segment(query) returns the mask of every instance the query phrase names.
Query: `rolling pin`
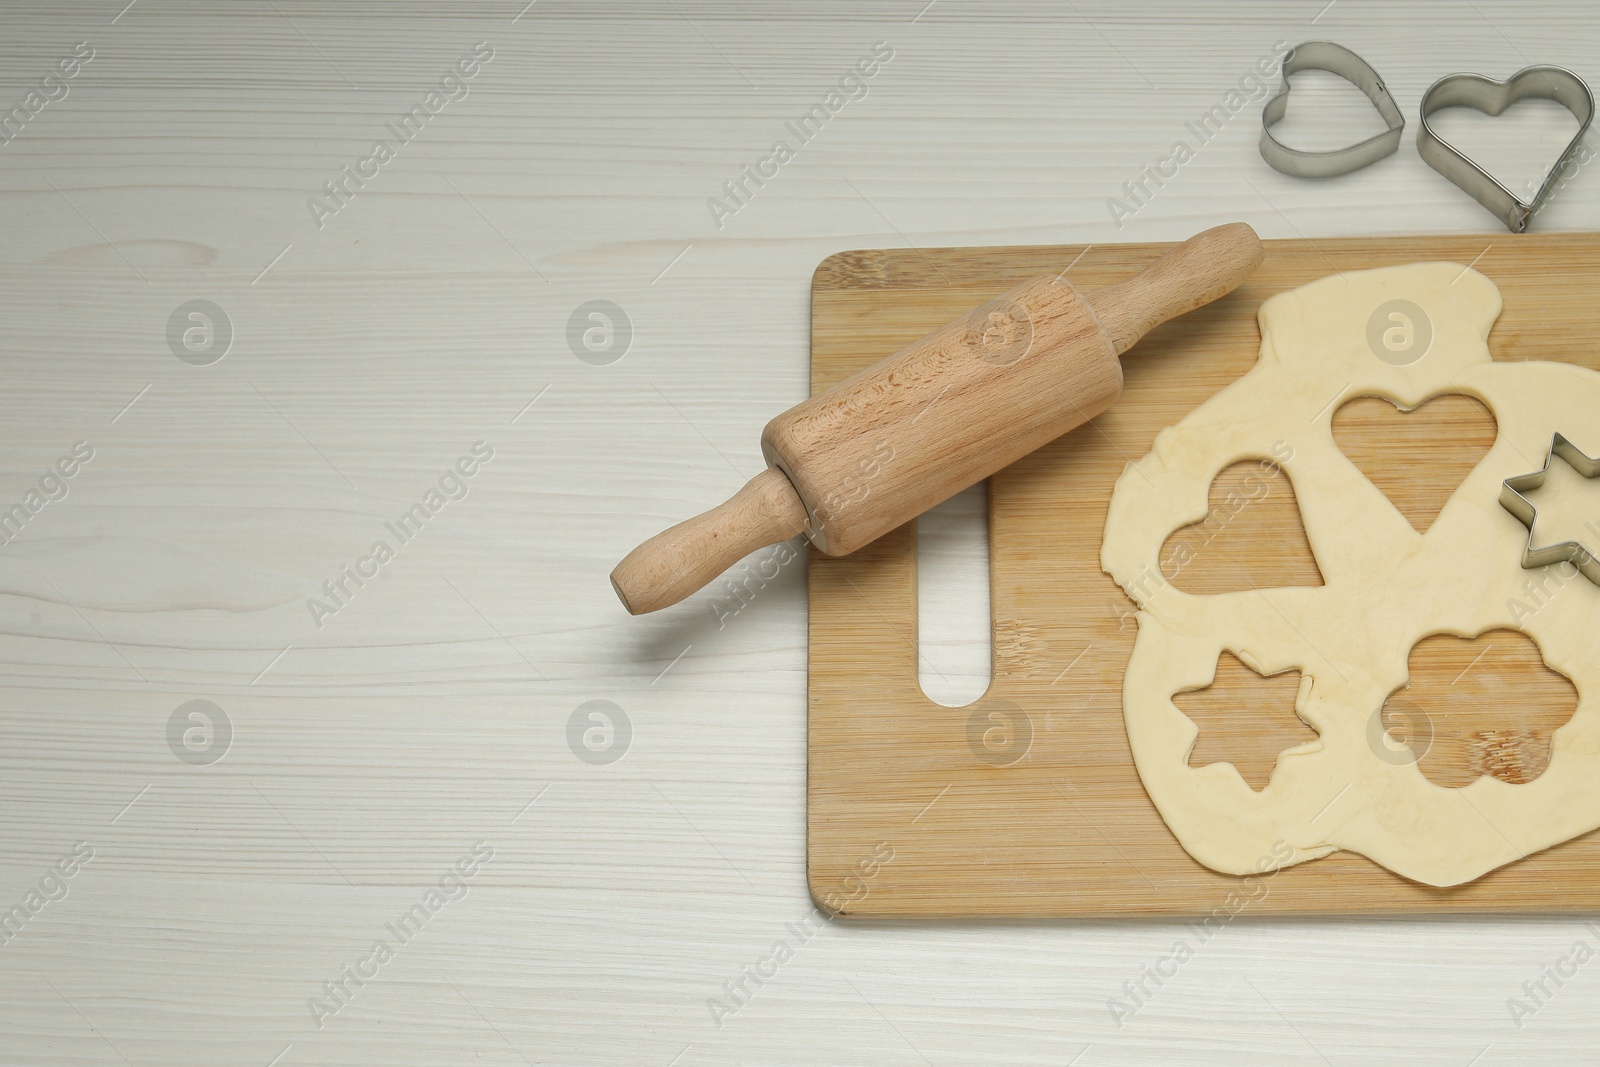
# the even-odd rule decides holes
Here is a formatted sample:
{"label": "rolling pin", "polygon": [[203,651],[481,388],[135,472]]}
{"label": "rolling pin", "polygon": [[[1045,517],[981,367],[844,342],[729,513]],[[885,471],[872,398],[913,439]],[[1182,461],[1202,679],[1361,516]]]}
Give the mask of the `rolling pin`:
{"label": "rolling pin", "polygon": [[1262,260],[1260,240],[1249,225],[1235,222],[1202,232],[1167,252],[1130,279],[1082,295],[1060,275],[1043,275],[1024,283],[769,421],[760,441],[768,467],[720,506],[668,529],[635,548],[612,570],[611,582],[626,609],[635,615],[663,609],[696,592],[745,555],[803,532],[822,553],[835,556],[851,553],[1102,412],[1117,399],[1124,383],[1119,358],[1155,326],[1230,293]]}

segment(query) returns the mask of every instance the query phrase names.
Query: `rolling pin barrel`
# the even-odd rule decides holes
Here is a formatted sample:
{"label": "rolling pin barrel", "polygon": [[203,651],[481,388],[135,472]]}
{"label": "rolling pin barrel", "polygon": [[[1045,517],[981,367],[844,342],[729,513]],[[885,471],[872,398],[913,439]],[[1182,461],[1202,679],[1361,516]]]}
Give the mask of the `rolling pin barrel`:
{"label": "rolling pin barrel", "polygon": [[1122,373],[1113,345],[1083,297],[1063,277],[1047,275],[1026,282],[838,385],[773,418],[761,437],[766,461],[789,477],[812,518],[807,534],[820,550],[831,555],[849,554],[1108,408],[1122,390]]}
{"label": "rolling pin barrel", "polygon": [[720,508],[679,524],[636,548],[612,572],[612,584],[630,613],[639,614],[677,603],[748,553],[803,531],[825,553],[838,556],[854,551],[1102,412],[1114,402],[1123,387],[1119,357],[1153,327],[1228,293],[1256,268],[1263,252],[1252,228],[1239,222],[1205,231],[1169,251],[1136,276],[1085,297],[1060,275],[1042,274],[771,420],[761,437],[768,468]]}

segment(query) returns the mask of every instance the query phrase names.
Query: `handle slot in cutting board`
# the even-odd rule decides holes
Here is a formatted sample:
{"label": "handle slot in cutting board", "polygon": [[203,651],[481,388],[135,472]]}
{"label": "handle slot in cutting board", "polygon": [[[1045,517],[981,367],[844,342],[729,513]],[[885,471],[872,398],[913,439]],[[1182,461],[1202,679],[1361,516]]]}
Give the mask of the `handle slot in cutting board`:
{"label": "handle slot in cutting board", "polygon": [[933,701],[948,707],[963,707],[981,698],[992,678],[992,627],[989,581],[988,497],[986,480],[960,493],[918,517],[916,534],[918,595],[917,637],[919,653],[919,688]]}

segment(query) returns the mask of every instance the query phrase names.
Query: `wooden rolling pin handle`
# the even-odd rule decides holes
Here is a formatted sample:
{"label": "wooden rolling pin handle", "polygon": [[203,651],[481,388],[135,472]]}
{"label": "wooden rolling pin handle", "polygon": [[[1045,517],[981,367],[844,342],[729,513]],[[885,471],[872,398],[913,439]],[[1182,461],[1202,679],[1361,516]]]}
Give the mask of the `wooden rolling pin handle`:
{"label": "wooden rolling pin handle", "polygon": [[649,613],[675,604],[706,585],[749,553],[792,537],[807,528],[807,509],[786,475],[770,467],[753,478],[725,503],[668,529],[639,545],[619,563],[610,576],[616,593],[631,615]]}
{"label": "wooden rolling pin handle", "polygon": [[1129,280],[1089,292],[1087,300],[1112,341],[1117,355],[1122,355],[1156,326],[1211,302],[1233,290],[1253,272],[1264,257],[1261,242],[1249,224],[1233,223],[1208,229],[1176,246]]}

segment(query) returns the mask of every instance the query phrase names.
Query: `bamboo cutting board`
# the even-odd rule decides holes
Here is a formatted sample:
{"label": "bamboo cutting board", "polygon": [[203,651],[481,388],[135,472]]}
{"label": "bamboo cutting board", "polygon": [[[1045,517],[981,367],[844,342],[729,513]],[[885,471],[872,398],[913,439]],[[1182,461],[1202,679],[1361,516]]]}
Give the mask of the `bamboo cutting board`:
{"label": "bamboo cutting board", "polygon": [[[847,558],[810,553],[808,878],[819,907],[857,917],[1545,912],[1600,909],[1600,835],[1590,834],[1448,890],[1417,885],[1347,851],[1287,869],[1255,885],[1196,864],[1172,837],[1138,781],[1122,724],[1121,687],[1135,632],[1132,604],[1098,565],[1110,491],[1125,462],[1147,453],[1156,434],[1254,365],[1260,340],[1254,316],[1263,298],[1335,272],[1436,259],[1470,263],[1500,286],[1506,307],[1489,340],[1495,359],[1560,359],[1599,369],[1600,234],[1269,241],[1264,266],[1235,294],[1156,330],[1125,358],[1126,393],[1112,410],[989,479],[993,681],[983,700],[962,709],[935,705],[918,688],[914,522]],[[1170,245],[848,251],[826,259],[813,282],[812,391],[817,392],[1025,279],[1072,265],[1068,277],[1085,290],[1126,278]],[[1473,641],[1431,637],[1411,654],[1412,688],[1383,713],[1391,734],[1421,751],[1421,770],[1440,785],[1459,786],[1486,772],[1516,783],[1541,772],[1551,731],[1569,716],[1575,698],[1569,682],[1545,668],[1527,638],[1499,631]],[[1334,415],[1335,438],[1419,530],[1494,440],[1493,418],[1473,400],[1445,396],[1403,416],[1381,399],[1356,399]],[[1174,583],[1191,592],[1320,582],[1286,477],[1253,465],[1218,476],[1207,521],[1175,535],[1192,559]],[[1212,687],[1174,700],[1201,727],[1191,764],[1229,761],[1258,789],[1280,751],[1315,736],[1292,714],[1297,675],[1262,678],[1225,656]]]}

